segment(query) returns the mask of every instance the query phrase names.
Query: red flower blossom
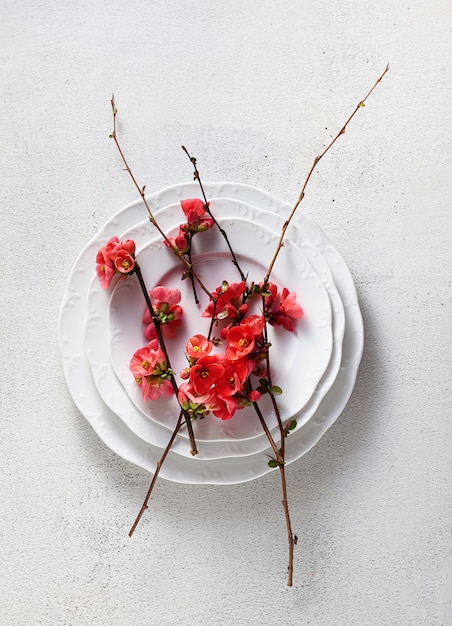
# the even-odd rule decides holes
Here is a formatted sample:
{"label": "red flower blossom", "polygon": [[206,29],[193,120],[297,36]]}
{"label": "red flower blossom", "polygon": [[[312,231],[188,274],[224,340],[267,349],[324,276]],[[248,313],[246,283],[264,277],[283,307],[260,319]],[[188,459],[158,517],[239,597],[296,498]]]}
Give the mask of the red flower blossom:
{"label": "red flower blossom", "polygon": [[220,419],[225,420],[231,419],[235,413],[238,407],[238,403],[236,399],[231,396],[225,397],[217,396],[215,405],[211,409],[214,416]]}
{"label": "red flower blossom", "polygon": [[134,270],[135,265],[135,261],[131,254],[128,253],[125,249],[121,249],[116,254],[114,262],[114,266],[117,271],[122,274],[127,274]]}
{"label": "red flower blossom", "polygon": [[103,289],[107,289],[110,285],[112,279],[116,272],[114,267],[111,262],[106,262],[100,251],[96,258],[96,272],[100,282],[100,284]]}
{"label": "red flower blossom", "polygon": [[187,218],[187,223],[181,225],[181,230],[187,232],[192,232],[192,233],[205,231],[211,228],[214,224],[213,220],[206,211],[206,205],[201,199],[188,199],[181,201],[181,205],[182,209]]}
{"label": "red flower blossom", "polygon": [[187,383],[183,383],[179,386],[178,399],[181,405],[187,404],[196,405],[205,405],[212,401],[212,394],[208,393],[200,395],[201,394],[197,394],[192,384],[189,382]]}
{"label": "red flower blossom", "polygon": [[225,353],[228,359],[233,360],[237,360],[246,356],[252,352],[255,344],[253,332],[250,326],[246,325],[237,325],[228,330],[226,338],[227,342]]}
{"label": "red flower blossom", "polygon": [[[264,305],[266,310],[271,308],[277,296],[278,289],[276,284],[269,282],[266,286],[265,292],[269,292],[271,294],[264,297]],[[259,285],[262,290],[264,285],[264,284],[262,281]]]}
{"label": "red flower blossom", "polygon": [[296,299],[297,295],[296,292],[289,292],[287,288],[283,288],[283,290],[280,301],[280,308],[284,313],[292,318],[297,319],[303,317],[303,311],[301,307],[296,303]]}
{"label": "red flower blossom", "polygon": [[287,288],[283,288],[278,305],[274,307],[277,297],[277,287],[273,283],[269,283],[268,290],[271,292],[271,296],[266,296],[264,300],[265,314],[268,323],[274,326],[280,325],[287,330],[293,331],[293,319],[299,319],[303,317],[303,310],[296,302],[297,292],[289,292]]}
{"label": "red flower blossom", "polygon": [[196,334],[189,339],[186,344],[186,353],[191,359],[196,360],[210,353],[213,347],[213,343],[210,341],[208,341],[206,337],[200,334]]}
{"label": "red flower blossom", "polygon": [[216,394],[222,397],[228,397],[240,393],[245,382],[250,373],[249,369],[245,361],[227,361],[225,364],[225,369],[223,375],[215,382],[215,390]]}
{"label": "red flower blossom", "polygon": [[201,395],[203,394],[210,393],[217,380],[221,378],[225,370],[223,362],[224,362],[224,355],[208,355],[199,359],[190,369],[190,380],[196,393]]}
{"label": "red flower blossom", "polygon": [[248,400],[251,402],[256,402],[260,399],[261,395],[259,391],[255,390],[252,391],[248,393]]}
{"label": "red flower blossom", "polygon": [[96,272],[100,281],[101,287],[105,289],[109,287],[112,279],[116,272],[124,276],[134,271],[135,267],[135,243],[131,240],[119,241],[118,237],[114,235],[98,252],[96,258]]}
{"label": "red flower blossom", "polygon": [[216,307],[214,307],[214,302],[211,300],[202,315],[202,317],[211,317],[215,314],[216,319],[234,319],[242,315],[246,314],[247,309],[247,305],[242,305],[242,296],[246,287],[245,280],[238,283],[224,284],[218,287],[212,294],[213,300],[216,300]]}
{"label": "red flower blossom", "polygon": [[184,254],[188,251],[189,245],[189,238],[188,234],[184,232],[181,224],[178,235],[174,238],[169,238],[166,240],[164,240],[164,244],[168,247],[171,247],[179,252],[179,253]]}
{"label": "red flower blossom", "polygon": [[250,328],[252,332],[254,337],[256,338],[261,336],[263,332],[265,323],[264,316],[260,315],[251,315],[246,317],[241,321],[240,326],[246,326]]}

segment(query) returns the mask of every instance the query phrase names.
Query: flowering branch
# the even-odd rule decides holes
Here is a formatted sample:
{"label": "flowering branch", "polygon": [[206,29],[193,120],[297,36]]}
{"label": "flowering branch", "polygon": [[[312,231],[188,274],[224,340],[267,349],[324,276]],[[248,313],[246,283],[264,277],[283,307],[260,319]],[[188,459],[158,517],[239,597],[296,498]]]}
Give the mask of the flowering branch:
{"label": "flowering branch", "polygon": [[[292,531],[287,496],[287,486],[285,472],[285,438],[297,423],[292,419],[284,429],[274,395],[271,391],[272,387],[269,354],[268,348],[266,354],[268,384],[270,396],[277,420],[281,437],[281,447],[277,452],[276,457],[273,461],[273,465],[279,467],[283,494],[283,504],[285,515],[289,549],[288,580],[288,586],[292,586],[293,576],[293,561],[294,547],[297,540]],[[340,136],[344,134],[348,125],[359,109],[365,106],[365,102],[385,75],[389,69],[389,64],[363,99],[357,105],[341,129],[320,154],[316,156],[306,178],[299,195],[289,216],[282,228],[279,240],[273,257],[269,265],[263,284],[267,285],[278,255],[283,245],[283,241],[288,227],[305,194],[305,190],[314,170],[318,163],[334,144]],[[257,413],[268,439],[274,450],[274,441],[265,423],[265,418]],[[264,334],[267,345],[267,320],[265,320]],[[263,297],[263,304],[265,312],[265,297]],[[253,403],[256,409],[258,404]]]}
{"label": "flowering branch", "polygon": [[340,136],[344,134],[348,125],[359,109],[365,106],[365,103],[374,90],[381,81],[389,69],[389,63],[383,72],[366,95],[357,105],[345,123],[337,134],[320,154],[316,156],[306,178],[296,202],[288,218],[283,226],[277,248],[268,268],[264,282],[268,281],[277,257],[283,245],[283,240],[287,229],[299,205],[303,199],[305,194],[305,190],[313,172],[318,163],[330,149]]}
{"label": "flowering branch", "polygon": [[[138,278],[149,312],[151,315],[157,336],[159,344],[165,356],[167,367],[170,372],[169,379],[177,399],[178,397],[179,389],[175,379],[174,373],[171,368],[170,359],[166,348],[166,344],[162,333],[160,320],[153,307],[138,263],[135,264],[135,272]],[[181,407],[181,411],[185,416],[191,447],[191,453],[194,457],[198,453],[192,426],[191,419]]]}
{"label": "flowering branch", "polygon": [[117,129],[116,124],[117,110],[113,95],[111,99],[111,104],[113,116],[113,130],[110,136],[114,141],[126,170],[129,174],[133,182],[133,183],[140,195],[144,205],[148,213],[150,222],[152,223],[164,240],[167,245],[184,265],[187,271],[198,283],[201,289],[210,297],[212,296],[209,291],[205,286],[199,277],[194,271],[190,263],[185,259],[183,255],[172,243],[164,231],[160,227],[155,218],[145,196],[145,186],[140,187],[125,157],[117,137]]}
{"label": "flowering branch", "polygon": [[216,226],[223,237],[229,249],[232,259],[232,261],[239,273],[242,281],[246,281],[246,277],[241,269],[234,252],[230,243],[226,232],[217,221],[212,213],[210,209],[204,189],[202,183],[201,179],[200,174],[197,168],[197,162],[196,158],[191,156],[185,146],[181,146],[182,150],[185,152],[192,164],[194,169],[194,180],[198,181],[203,197],[206,211],[214,221]]}

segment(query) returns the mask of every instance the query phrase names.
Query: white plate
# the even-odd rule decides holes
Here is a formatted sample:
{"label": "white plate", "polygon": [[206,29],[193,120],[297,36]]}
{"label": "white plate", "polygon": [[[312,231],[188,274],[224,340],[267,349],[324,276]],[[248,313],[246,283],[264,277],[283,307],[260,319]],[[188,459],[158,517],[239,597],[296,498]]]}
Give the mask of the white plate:
{"label": "white plate", "polygon": [[[283,388],[283,394],[277,399],[283,421],[301,411],[310,399],[329,364],[333,346],[331,303],[325,287],[300,249],[288,241],[279,254],[272,277],[277,284],[297,293],[299,303],[304,310],[304,317],[294,322],[294,332],[288,332],[281,328],[269,328],[270,356],[273,367],[273,382]],[[132,354],[148,342],[143,337],[142,315],[144,308],[144,299],[138,280],[134,277],[118,283],[112,293],[106,322],[110,330],[110,352],[113,368],[120,382],[135,405],[144,415],[173,431],[176,424],[179,409],[175,397],[161,398],[157,401],[144,402],[141,391],[128,367]],[[184,353],[186,341],[197,332],[207,335],[210,321],[200,315],[209,302],[205,293],[199,293],[200,305],[195,306],[190,281],[181,281],[182,266],[160,240],[149,244],[136,254],[146,285],[151,288],[160,284],[172,288],[180,288],[182,295],[183,323],[175,338],[166,341],[173,369],[177,374],[187,365]],[[243,219],[218,218],[219,223],[227,233],[243,271],[248,277],[248,284],[263,280],[277,244],[278,236],[262,226]],[[224,240],[216,228],[195,238],[192,260],[198,275],[211,292],[224,281],[233,282],[239,278]],[[198,444],[205,441],[245,440],[261,435],[262,429],[254,409],[250,407],[236,412],[232,419],[224,421],[211,415],[192,424]],[[278,424],[269,398],[265,395],[259,403],[271,429]],[[255,298],[250,302],[255,304],[250,313],[260,313],[260,298]],[[172,237],[178,233],[178,228],[167,234]]]}
{"label": "white plate", "polygon": [[[108,338],[107,326],[105,320],[109,293],[101,288],[95,275],[88,293],[85,333],[85,349],[99,393],[108,406],[121,418],[132,431],[147,442],[165,447],[168,437],[167,431],[135,409],[109,366],[109,357],[107,344]],[[333,352],[326,372],[306,406],[295,415],[298,429],[311,417],[325,394],[334,382],[340,363],[345,323],[344,309],[329,268],[319,251],[303,239],[298,229],[291,229],[291,242],[301,248],[326,287],[331,301],[333,312]],[[208,459],[252,454],[269,449],[268,441],[259,424],[260,435],[251,440],[241,441],[230,440],[227,436],[218,442],[206,441],[199,448],[199,458]],[[229,217],[246,216],[255,223],[270,221],[279,234],[283,222],[282,218],[237,200],[221,199],[211,199],[210,203],[214,213]],[[120,234],[121,239],[133,238],[139,247],[148,240],[150,233],[150,224],[147,220]],[[176,206],[167,207],[154,213],[156,218],[166,231],[175,218],[180,219],[180,203]],[[178,437],[173,445],[173,451],[186,456],[190,454],[188,443]],[[232,420],[224,423],[225,427],[230,424]],[[278,223],[274,223],[276,217]]]}
{"label": "white plate", "polygon": [[[98,394],[83,348],[83,332],[86,297],[92,274],[92,269],[97,251],[111,236],[124,231],[146,216],[140,201],[126,207],[111,218],[80,254],[72,269],[60,311],[59,326],[59,339],[66,379],[71,394],[79,409],[102,439],[110,448],[124,458],[152,472],[161,454],[161,448],[147,443],[132,433],[118,416],[106,406]],[[342,412],[352,392],[363,348],[363,327],[353,280],[345,263],[318,226],[300,213],[294,222],[309,241],[313,242],[327,260],[344,305],[346,322],[341,365],[336,380],[311,419],[286,441],[286,459],[289,463],[305,454],[321,437]],[[170,452],[161,470],[161,476],[167,479],[185,483],[230,484],[252,480],[269,472],[266,456],[262,454],[212,461],[193,458],[189,459]],[[270,194],[248,186],[232,183],[205,183],[208,196],[235,198],[287,216],[291,207]],[[167,188],[149,197],[151,208],[156,210],[185,198],[198,196],[198,189],[196,183],[186,183]]]}

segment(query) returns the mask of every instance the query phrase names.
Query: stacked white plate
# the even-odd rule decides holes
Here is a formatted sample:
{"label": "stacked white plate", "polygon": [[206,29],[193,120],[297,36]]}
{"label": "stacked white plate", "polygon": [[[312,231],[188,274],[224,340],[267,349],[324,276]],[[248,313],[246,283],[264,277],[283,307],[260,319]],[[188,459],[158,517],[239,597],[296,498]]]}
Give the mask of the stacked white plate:
{"label": "stacked white plate", "polygon": [[[144,300],[136,277],[132,276],[107,290],[101,288],[95,272],[96,252],[114,235],[135,241],[138,259],[148,290],[159,284],[180,289],[182,293],[183,324],[175,338],[167,341],[172,367],[176,372],[184,366],[184,348],[186,340],[195,333],[207,334],[209,321],[200,315],[207,302],[200,293],[201,305],[194,304],[190,281],[180,281],[182,269],[147,219],[147,212],[140,199],[114,215],[82,251],[72,269],[60,312],[59,337],[66,380],[75,403],[102,440],[120,456],[152,472],[169,440],[179,414],[176,398],[163,398],[145,403],[128,367],[132,354],[145,345],[142,323]],[[304,309],[304,318],[295,321],[295,332],[270,328],[272,380],[284,390],[277,400],[284,421],[295,418],[297,425],[286,439],[286,463],[297,460],[315,444],[342,412],[352,392],[363,347],[363,327],[355,287],[347,266],[321,229],[299,211],[291,223],[271,276],[272,282],[297,292],[297,301]],[[187,431],[181,430],[160,472],[161,477],[178,482],[228,484],[249,481],[272,471],[267,462],[273,452],[252,407],[238,411],[230,420],[222,420],[210,415],[193,423],[199,454],[191,456]],[[290,213],[291,206],[266,192],[245,185],[229,183],[205,183],[204,187],[213,213],[226,231],[241,266],[249,281],[262,282],[274,253],[284,221]],[[213,291],[224,280],[236,283],[241,279],[232,263],[224,240],[215,228],[195,237],[193,262],[204,283]],[[184,218],[180,205],[180,200],[200,197],[198,184],[193,182],[169,187],[147,198],[156,220],[168,236],[175,236]],[[279,430],[268,398],[264,396],[261,404],[268,425],[277,441]]]}

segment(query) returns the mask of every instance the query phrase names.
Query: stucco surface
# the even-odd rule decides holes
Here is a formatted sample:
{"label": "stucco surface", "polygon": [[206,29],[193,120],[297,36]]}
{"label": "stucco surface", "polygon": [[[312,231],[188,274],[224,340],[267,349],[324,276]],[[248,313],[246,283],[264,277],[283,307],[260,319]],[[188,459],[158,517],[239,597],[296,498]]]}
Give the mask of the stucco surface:
{"label": "stucco surface", "polygon": [[[0,10],[0,139],[2,251],[0,314],[1,393],[0,522],[1,560],[0,623],[6,625],[233,625],[444,626],[452,624],[450,508],[451,448],[450,342],[451,328],[450,254],[452,185],[450,139],[452,130],[450,48],[452,12],[449,2],[332,1],[116,1],[3,0]],[[189,165],[179,146],[185,143],[192,151],[206,180],[236,181],[260,187],[289,201],[294,200],[315,155],[325,146],[389,61],[390,72],[312,177],[302,209],[322,226],[346,261],[356,282],[365,325],[365,349],[354,392],[341,417],[308,454],[287,468],[293,525],[299,539],[295,557],[295,583],[291,590],[285,584],[286,544],[277,473],[237,487],[189,486],[159,481],[150,508],[132,540],[126,535],[147,488],[150,475],[108,450],[74,405],[64,379],[57,337],[58,312],[70,270],[80,250],[112,214],[136,197],[108,136],[111,131],[110,97],[113,91],[120,113],[123,144],[139,181],[152,191],[192,178]]]}

